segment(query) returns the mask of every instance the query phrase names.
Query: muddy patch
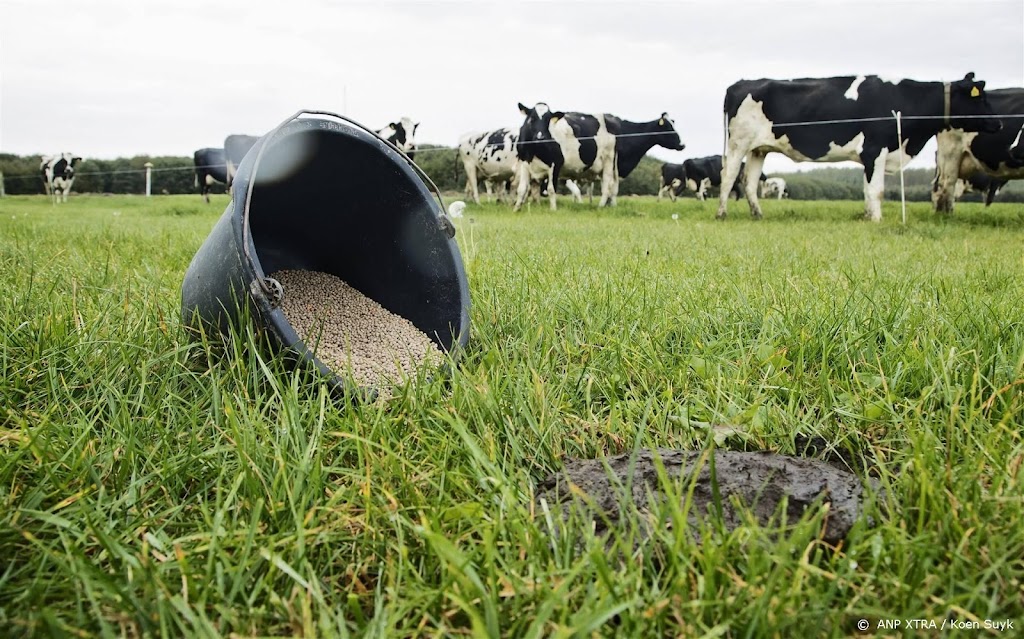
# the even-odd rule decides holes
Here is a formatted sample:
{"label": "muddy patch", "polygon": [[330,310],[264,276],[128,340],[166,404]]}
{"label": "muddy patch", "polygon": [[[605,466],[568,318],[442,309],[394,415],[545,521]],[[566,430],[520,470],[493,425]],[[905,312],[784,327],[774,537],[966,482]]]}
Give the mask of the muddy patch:
{"label": "muddy patch", "polygon": [[[649,512],[653,502],[664,503],[666,496],[659,478],[655,459],[660,458],[668,478],[683,501],[693,481],[693,493],[688,518],[691,527],[696,527],[699,518],[715,514],[720,506],[722,525],[730,532],[744,521],[736,502],[743,504],[761,525],[768,525],[777,514],[788,524],[796,523],[808,509],[828,504],[829,509],[824,524],[823,539],[833,544],[843,539],[862,513],[863,484],[857,476],[822,461],[788,456],[770,452],[743,452],[719,450],[705,456],[705,452],[656,449],[624,454],[597,460],[569,460],[562,471],[547,478],[538,486],[537,499],[568,519],[574,504],[592,511],[598,534],[631,517]],[[715,483],[712,480],[710,454],[714,454]],[[785,501],[785,511],[779,511]]]}

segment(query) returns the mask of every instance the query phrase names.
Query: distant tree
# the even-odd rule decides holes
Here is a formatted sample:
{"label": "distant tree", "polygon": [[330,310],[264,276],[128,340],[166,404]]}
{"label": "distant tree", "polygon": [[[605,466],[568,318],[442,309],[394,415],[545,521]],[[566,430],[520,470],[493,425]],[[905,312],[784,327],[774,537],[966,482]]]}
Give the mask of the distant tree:
{"label": "distant tree", "polygon": [[660,184],[661,168],[663,162],[647,155],[640,162],[630,175],[620,181],[619,195],[656,195]]}
{"label": "distant tree", "polygon": [[421,145],[417,150],[415,162],[431,179],[442,191],[460,191],[464,188],[465,175],[461,163],[457,158],[457,152],[455,148],[436,145]]}

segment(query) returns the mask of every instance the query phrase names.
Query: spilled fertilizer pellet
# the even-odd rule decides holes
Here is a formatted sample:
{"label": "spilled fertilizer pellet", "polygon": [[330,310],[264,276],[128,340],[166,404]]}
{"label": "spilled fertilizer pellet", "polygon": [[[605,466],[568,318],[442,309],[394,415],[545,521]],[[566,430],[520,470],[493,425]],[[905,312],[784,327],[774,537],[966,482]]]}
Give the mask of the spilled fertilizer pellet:
{"label": "spilled fertilizer pellet", "polygon": [[390,387],[406,378],[413,377],[421,366],[438,366],[442,360],[442,353],[435,343],[406,319],[390,312],[334,275],[315,271],[297,270],[283,270],[269,275],[282,284],[284,295],[281,310],[307,347],[326,365],[342,377],[350,377],[358,386],[377,389],[382,396],[388,396]]}

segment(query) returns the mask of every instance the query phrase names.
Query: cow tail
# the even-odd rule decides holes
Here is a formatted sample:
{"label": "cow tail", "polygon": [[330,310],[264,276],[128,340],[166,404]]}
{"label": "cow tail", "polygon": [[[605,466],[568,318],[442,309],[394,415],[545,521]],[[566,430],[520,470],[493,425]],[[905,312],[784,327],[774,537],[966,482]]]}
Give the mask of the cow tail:
{"label": "cow tail", "polygon": [[455,161],[453,169],[455,188],[457,191],[459,183],[459,170],[458,170],[461,158],[460,149],[456,146],[455,153]]}
{"label": "cow tail", "polygon": [[723,151],[722,155],[723,159],[723,167],[725,164],[725,159],[727,154],[729,134],[728,127],[728,111],[725,109],[723,109]]}

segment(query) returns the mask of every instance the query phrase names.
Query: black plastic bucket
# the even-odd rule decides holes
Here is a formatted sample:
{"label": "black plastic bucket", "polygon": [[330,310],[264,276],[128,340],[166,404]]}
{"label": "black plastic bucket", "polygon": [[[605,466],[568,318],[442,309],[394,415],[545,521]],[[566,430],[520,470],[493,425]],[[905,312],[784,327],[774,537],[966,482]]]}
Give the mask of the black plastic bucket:
{"label": "black plastic bucket", "polygon": [[313,364],[341,391],[356,390],[311,353],[281,311],[282,287],[266,275],[288,269],[319,271],[335,275],[394,314],[407,319],[453,357],[468,343],[470,298],[462,258],[436,186],[402,152],[370,130],[342,116],[320,111],[301,111],[261,138],[240,163],[234,182],[233,199],[189,265],[182,286],[182,312],[186,326],[206,325],[224,333],[244,316],[250,317],[271,334],[274,344]]}

